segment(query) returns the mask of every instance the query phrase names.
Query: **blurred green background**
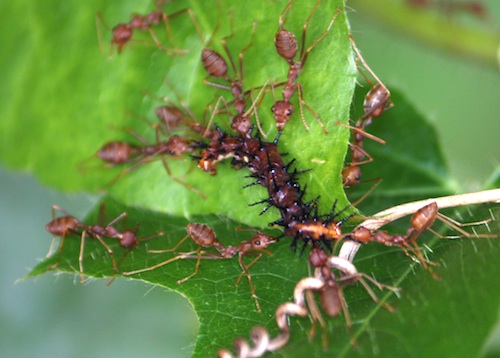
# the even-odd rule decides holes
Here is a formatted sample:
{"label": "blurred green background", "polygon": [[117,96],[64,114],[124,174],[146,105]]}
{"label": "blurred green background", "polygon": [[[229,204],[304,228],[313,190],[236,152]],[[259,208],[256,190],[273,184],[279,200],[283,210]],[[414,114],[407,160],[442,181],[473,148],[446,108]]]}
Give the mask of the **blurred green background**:
{"label": "blurred green background", "polygon": [[[42,227],[51,219],[50,206],[57,203],[78,217],[84,217],[87,210],[97,202],[98,198],[83,194],[66,195],[41,186],[30,174],[12,172],[2,167],[0,171],[0,188],[2,200],[0,234],[3,241],[0,260],[1,270],[1,312],[0,357],[86,357],[90,356],[107,357],[180,357],[189,356],[196,332],[196,318],[187,301],[178,295],[161,289],[150,290],[149,286],[117,279],[110,287],[103,280],[80,285],[77,278],[65,275],[39,277],[35,280],[16,282],[47,253],[51,238]],[[359,47],[372,68],[389,87],[398,87],[435,124],[442,139],[442,145],[453,175],[465,190],[478,189],[499,163],[500,105],[499,91],[500,75],[498,67],[487,65],[469,58],[445,52],[417,41],[390,27],[383,21],[356,7],[356,1],[348,2],[353,34]],[[500,15],[500,1],[482,1],[488,12],[489,19],[480,21],[466,13],[447,19],[498,32]],[[15,17],[23,14],[8,14]]]}

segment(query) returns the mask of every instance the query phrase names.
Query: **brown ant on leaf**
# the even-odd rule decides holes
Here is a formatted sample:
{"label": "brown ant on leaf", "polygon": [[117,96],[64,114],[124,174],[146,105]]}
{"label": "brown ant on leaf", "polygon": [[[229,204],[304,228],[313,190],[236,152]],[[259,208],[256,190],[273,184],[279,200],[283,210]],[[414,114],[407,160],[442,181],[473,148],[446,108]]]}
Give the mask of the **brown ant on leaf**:
{"label": "brown ant on leaf", "polygon": [[324,33],[317,38],[307,49],[305,49],[306,31],[309,23],[317,8],[321,1],[317,1],[303,26],[302,35],[302,41],[299,58],[295,61],[294,59],[298,50],[298,45],[294,33],[284,29],[286,20],[284,18],[288,13],[294,0],[290,0],[279,19],[279,29],[274,40],[277,53],[287,61],[290,66],[288,73],[287,81],[284,86],[283,93],[283,100],[276,101],[272,108],[274,117],[278,130],[282,131],[293,113],[293,106],[290,101],[296,90],[298,92],[301,118],[305,127],[309,130],[309,127],[305,120],[302,106],[305,106],[313,115],[317,119],[326,135],[327,131],[319,116],[303,99],[302,87],[297,80],[306,62],[308,56],[311,51],[329,32],[341,9],[338,8]]}
{"label": "brown ant on leaf", "polygon": [[[188,51],[174,48],[168,48],[164,47],[152,29],[153,26],[164,24],[168,38],[173,45],[174,42],[172,32],[170,26],[170,19],[187,12],[201,40],[203,37],[201,30],[195,18],[194,12],[188,8],[167,15],[161,8],[164,3],[170,1],[162,0],[157,0],[155,3],[156,7],[155,10],[145,15],[133,14],[130,21],[127,23],[120,23],[112,28],[111,51],[115,45],[118,53],[121,53],[125,45],[132,40],[134,31],[147,31],[157,47],[171,55],[178,54],[182,54]],[[100,37],[100,33],[98,29],[99,38]]]}
{"label": "brown ant on leaf", "polygon": [[[58,251],[59,258],[62,254],[65,240],[69,235],[80,235],[79,269],[80,277],[80,282],[84,283],[84,273],[83,260],[85,245],[85,241],[87,237],[97,239],[110,255],[114,271],[118,274],[118,270],[113,251],[109,245],[104,240],[104,238],[118,239],[120,245],[124,248],[129,249],[137,245],[139,241],[163,235],[162,231],[146,238],[137,238],[138,227],[132,230],[128,229],[121,231],[117,229],[114,225],[125,218],[128,213],[124,212],[104,226],[99,224],[95,225],[88,225],[80,221],[55,204],[52,208],[52,219],[44,228],[55,237],[51,246],[52,249],[56,237],[60,237],[61,239]],[[104,212],[104,203],[101,203],[99,218],[100,223]],[[65,216],[56,217],[56,211],[62,212]],[[49,253],[50,256],[52,250]]]}
{"label": "brown ant on leaf", "polygon": [[[384,145],[386,142],[379,138],[366,132],[366,127],[371,124],[374,118],[379,118],[385,110],[390,108],[394,105],[390,100],[390,92],[366,63],[356,45],[351,34],[350,36],[351,44],[357,56],[356,63],[361,62],[363,66],[373,77],[378,82],[375,86],[362,70],[360,66],[357,65],[358,70],[372,87],[365,97],[363,105],[364,113],[356,122],[355,127],[347,126],[351,129],[353,140],[349,145],[351,156],[351,161],[348,166],[344,167],[342,171],[343,185],[349,187],[360,183],[362,172],[360,166],[373,162],[373,157],[364,149],[363,144],[365,137]],[[353,204],[355,206],[361,202],[381,181],[380,177],[372,188]]]}
{"label": "brown ant on leaf", "polygon": [[[238,56],[239,60],[239,68],[237,69],[235,62],[227,45],[227,41],[232,35],[226,37],[221,40],[222,45],[226,53],[230,63],[234,74],[234,79],[228,76],[228,65],[225,59],[217,52],[208,48],[202,50],[201,58],[203,66],[208,75],[217,78],[222,78],[230,85],[227,86],[205,80],[204,83],[218,88],[230,90],[234,98],[233,104],[237,114],[231,120],[231,128],[236,131],[239,135],[250,137],[251,127],[250,114],[253,110],[256,116],[258,116],[253,104],[246,112],[247,99],[255,88],[247,91],[243,90],[244,75],[243,58],[246,51],[251,47],[256,27],[256,22],[253,23],[252,39],[240,52]],[[208,123],[211,123],[221,100],[225,103],[224,97],[220,97],[215,106],[212,117]],[[266,137],[263,131],[257,117],[257,125],[261,134]],[[266,88],[263,85],[261,92]]]}
{"label": "brown ant on leaf", "polygon": [[[234,284],[238,285],[243,275],[247,276],[252,296],[254,299],[257,310],[260,312],[261,310],[249,271],[249,268],[255,264],[262,255],[261,251],[271,256],[272,254],[265,249],[271,244],[277,242],[276,238],[267,235],[259,231],[248,241],[242,241],[238,246],[224,246],[217,238],[213,229],[206,225],[197,223],[191,223],[186,226],[187,234],[173,248],[165,250],[149,250],[150,253],[157,253],[174,252],[189,236],[199,247],[194,251],[184,253],[180,253],[172,258],[150,267],[122,273],[127,276],[154,270],[158,268],[180,259],[187,259],[196,258],[197,260],[194,272],[186,277],[177,281],[180,284],[190,279],[198,273],[201,259],[228,259],[233,257],[238,253],[238,262],[243,271]],[[243,257],[250,255],[250,250],[259,251],[256,257],[248,264],[243,263]],[[202,249],[211,247],[214,247],[219,253],[213,253]]]}
{"label": "brown ant on leaf", "polygon": [[179,136],[175,135],[171,136],[167,141],[161,141],[157,128],[156,135],[156,144],[150,144],[143,138],[131,130],[127,130],[143,144],[137,145],[122,141],[111,141],[102,146],[96,154],[98,158],[112,167],[125,164],[132,164],[116,176],[111,182],[111,184],[119,180],[122,176],[143,164],[147,163],[160,158],[165,169],[171,178],[188,189],[196,193],[204,198],[206,196],[202,192],[173,175],[168,165],[165,155],[175,158],[179,158],[183,154],[193,152],[193,142],[186,140]]}

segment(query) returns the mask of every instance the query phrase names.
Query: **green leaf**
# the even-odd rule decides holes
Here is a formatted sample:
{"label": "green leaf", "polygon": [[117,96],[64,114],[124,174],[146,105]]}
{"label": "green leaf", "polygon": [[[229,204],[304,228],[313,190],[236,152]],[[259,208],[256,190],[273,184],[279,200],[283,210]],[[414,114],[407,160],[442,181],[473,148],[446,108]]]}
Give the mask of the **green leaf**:
{"label": "green leaf", "polygon": [[[204,46],[187,14],[180,14],[170,20],[176,48],[189,51],[184,55],[170,56],[155,46],[148,32],[134,34],[134,41],[125,46],[122,54],[107,55],[111,39],[108,25],[126,21],[132,13],[146,13],[152,9],[145,1],[141,6],[136,2],[106,4],[92,0],[76,7],[68,4],[61,8],[62,15],[55,11],[51,2],[30,3],[26,16],[32,40],[37,45],[25,48],[17,62],[1,61],[11,72],[21,74],[12,82],[17,88],[4,100],[8,115],[0,125],[5,135],[4,149],[0,150],[0,160],[12,167],[32,169],[43,182],[62,190],[108,190],[114,198],[124,203],[174,215],[220,214],[254,226],[266,226],[257,210],[249,212],[246,205],[265,197],[265,189],[254,187],[241,191],[242,183],[249,183],[244,171],[237,172],[222,164],[215,179],[196,169],[189,160],[169,160],[173,175],[207,194],[206,200],[167,176],[160,161],[144,165],[125,176],[109,189],[107,185],[122,169],[103,170],[103,165],[94,156],[100,147],[110,140],[138,141],[122,129],[127,126],[154,144],[156,132],[140,118],[155,123],[154,108],[164,104],[159,98],[167,96],[176,102],[176,91],[201,121],[222,94],[230,99],[230,93],[201,83],[206,76],[200,60],[201,50]],[[309,187],[307,201],[321,194],[326,206],[330,206],[337,197],[343,207],[347,205],[341,186],[340,170],[347,146],[348,130],[335,126],[335,121],[347,122],[356,73],[349,42],[345,15],[340,14],[331,31],[312,51],[299,79],[303,87],[304,99],[322,118],[330,134],[325,137],[313,116],[305,109],[305,117],[312,130],[306,131],[298,116],[289,123],[280,145],[281,152],[290,152],[299,145],[304,149],[292,153],[298,169],[312,169],[324,179],[308,174],[303,177],[304,184]],[[271,2],[258,3],[249,11],[228,1],[221,1],[220,6],[194,1],[189,4],[206,39],[220,26],[209,46],[224,54],[220,39],[233,34],[227,41],[233,58],[253,39],[244,59],[244,88],[261,87],[267,80],[280,81],[286,78],[288,64],[276,54],[273,42],[283,4]],[[312,20],[307,33],[308,45],[324,32],[341,1],[324,1]],[[286,26],[298,36],[313,4],[298,2],[292,7]],[[259,112],[262,126],[272,139],[277,135],[270,110],[274,97],[268,93]],[[165,27],[159,26],[154,33],[162,42],[169,44]],[[42,72],[52,76],[37,77],[39,82],[33,86],[29,74]],[[168,4],[169,14],[186,7],[185,3]],[[227,127],[227,118],[216,118],[222,127]],[[29,120],[30,126],[19,125],[20,119]],[[235,192],[241,193],[241,200],[234,201]],[[251,37],[254,20],[257,25],[255,35]],[[165,78],[173,84],[174,90],[165,84]],[[30,98],[30,105],[26,106],[25,98]],[[228,25],[233,17],[233,29]],[[293,104],[299,109],[296,97]],[[275,88],[278,96],[282,88]]]}
{"label": "green leaf", "polygon": [[[190,50],[186,55],[170,57],[153,45],[147,32],[135,38],[151,44],[129,43],[121,54],[108,57],[109,29],[97,21],[105,52],[100,52],[93,19],[97,10],[110,26],[128,20],[131,13],[148,13],[152,8],[150,2],[131,1],[105,5],[97,1],[73,4],[21,2],[0,4],[5,13],[24,13],[23,17],[6,17],[3,30],[17,28],[15,35],[6,38],[4,49],[16,54],[15,61],[3,55],[0,61],[11,87],[2,87],[1,105],[5,110],[0,160],[13,168],[31,169],[43,182],[65,191],[105,189],[107,221],[126,211],[128,215],[126,227],[140,226],[141,238],[163,230],[165,236],[142,242],[129,252],[110,241],[120,272],[149,267],[175,255],[147,253],[147,249],[171,249],[185,234],[186,223],[202,222],[213,227],[222,243],[235,245],[253,234],[234,230],[238,226],[265,227],[278,216],[272,210],[260,217],[258,209],[246,206],[267,196],[263,188],[240,189],[250,181],[247,170],[236,171],[223,163],[214,178],[196,169],[189,161],[168,161],[174,174],[207,194],[206,201],[167,176],[160,162],[144,165],[123,177],[112,188],[105,187],[121,170],[103,170],[97,159],[89,159],[107,140],[131,140],[131,136],[118,128],[127,126],[154,143],[154,130],[138,118],[145,117],[154,122],[153,109],[163,103],[154,97],[167,96],[175,100],[174,92],[162,81],[166,77],[199,118],[203,118],[206,105],[229,93],[201,84],[205,76],[198,57],[203,45],[186,14],[171,19],[176,48]],[[353,332],[359,345],[352,347],[350,335],[341,317],[327,319],[329,348],[323,351],[320,329],[309,342],[310,320],[291,318],[292,340],[279,354],[291,357],[309,355],[370,355],[433,354],[432,350],[466,356],[479,353],[495,318],[499,292],[491,284],[498,276],[494,258],[498,255],[498,244],[491,240],[432,241],[430,259],[444,263],[435,269],[444,279],[436,282],[426,271],[411,262],[400,250],[370,245],[363,247],[355,261],[361,271],[374,275],[380,282],[403,287],[401,301],[389,293],[377,293],[398,309],[396,315],[379,308],[359,286],[344,288],[353,321]],[[236,288],[234,283],[242,271],[236,260],[203,260],[198,274],[180,286],[176,282],[194,271],[195,260],[183,259],[133,278],[179,291],[191,301],[201,322],[194,356],[214,355],[219,347],[231,347],[235,335],[247,337],[252,326],[263,325],[275,336],[274,312],[278,304],[291,300],[296,281],[307,276],[306,257],[290,252],[287,238],[270,247],[273,257],[264,255],[250,270],[263,313],[257,313],[245,276]],[[306,131],[297,112],[279,142],[280,151],[289,153],[287,160],[296,159],[296,168],[312,170],[300,177],[301,186],[307,185],[307,201],[321,194],[320,212],[327,213],[335,197],[340,199],[339,207],[346,207],[340,176],[350,131],[334,123],[348,121],[355,76],[345,16],[341,13],[327,37],[311,53],[300,79],[306,102],[320,114],[330,134],[325,135],[311,114],[304,112],[312,131]],[[433,129],[400,94],[392,90],[395,106],[367,129],[387,141],[387,146],[367,142],[366,148],[376,161],[363,167],[364,179],[383,177],[384,181],[362,204],[362,210],[369,214],[404,201],[453,193],[457,185],[448,176]],[[190,5],[206,37],[212,34],[218,22],[221,26],[210,46],[223,54],[219,39],[231,33],[225,11],[232,9],[234,36],[227,40],[234,58],[249,43],[253,20],[259,21],[253,43],[245,55],[245,88],[260,86],[269,78],[284,80],[288,66],[275,52],[272,40],[277,28],[277,19],[285,5],[281,2],[262,2],[249,9],[228,1],[221,1],[220,9],[211,3],[190,1]],[[80,236],[68,237],[62,256],[54,255],[37,266],[29,276],[39,275],[52,270],[79,273]],[[99,241],[87,239],[83,261],[87,277],[115,277],[111,258]],[[310,23],[308,43],[323,32],[340,2],[324,1]],[[295,1],[285,26],[298,35],[313,3]],[[258,112],[266,132],[272,140],[276,134],[269,111],[274,98],[269,93]],[[358,118],[367,86],[356,93],[357,102],[351,118]],[[347,191],[353,201],[370,187],[370,181]],[[404,233],[409,225],[405,220],[390,230]],[[187,5],[180,2],[164,5],[173,12]],[[84,221],[90,225],[98,221],[97,209]],[[168,43],[164,28],[154,31],[163,43]],[[486,214],[474,208],[472,220],[484,219]],[[179,250],[192,251],[196,246],[188,240]],[[14,52],[21,37],[26,45]],[[224,117],[216,120],[226,127]]]}
{"label": "green leaf", "polygon": [[[290,300],[296,282],[307,275],[306,258],[290,252],[287,239],[271,247],[273,257],[263,256],[251,270],[252,277],[263,313],[257,313],[246,279],[235,288],[234,284],[241,272],[236,260],[202,260],[199,274],[181,285],[177,285],[176,281],[193,273],[195,260],[178,260],[153,271],[145,272],[132,277],[179,291],[190,299],[200,319],[199,339],[194,353],[199,355],[212,354],[221,346],[230,347],[235,333],[245,336],[254,325],[265,325],[273,335],[276,331],[273,314],[277,305]],[[353,330],[356,334],[359,347],[354,353],[371,354],[378,347],[389,347],[394,339],[392,335],[383,333],[387,323],[399,319],[412,320],[413,314],[407,316],[405,311],[413,312],[412,291],[430,287],[444,287],[455,292],[462,284],[462,277],[446,278],[437,282],[422,268],[414,265],[400,250],[369,245],[362,248],[356,263],[361,271],[372,274],[382,283],[403,287],[402,299],[398,300],[391,294],[384,294],[391,304],[397,307],[399,313],[393,314],[380,309],[360,287],[346,287],[345,292],[353,320]],[[129,218],[126,227],[141,225],[140,236],[147,236],[159,231],[165,231],[165,237],[146,241],[128,253],[120,264],[120,271],[129,271],[151,266],[176,256],[172,253],[158,254],[147,253],[146,249],[161,249],[172,248],[185,234],[184,226],[189,222],[202,222],[213,227],[222,242],[238,243],[252,234],[234,231],[239,224],[215,216],[192,217],[190,221],[124,206],[113,201],[107,201],[107,219],[118,216],[122,211],[127,211]],[[427,178],[428,187],[442,188],[440,194],[446,194],[445,180],[436,180],[435,170],[446,173],[432,130],[410,106],[406,104],[401,96],[395,93],[398,105],[391,109],[392,115],[403,120],[402,126],[409,126],[416,137],[426,137],[435,164],[420,175]],[[322,342],[319,328],[312,344],[307,339],[311,324],[307,319],[292,319],[292,341],[283,351],[284,356],[295,356],[309,352],[323,353]],[[86,243],[84,262],[86,275],[97,277],[108,277],[114,275],[110,258],[105,249],[94,240]],[[342,319],[328,319],[329,348],[326,354],[353,353],[348,332]],[[65,244],[64,255],[56,269],[70,272],[78,272],[79,237],[74,237]],[[430,259],[447,263],[455,260],[454,243],[440,242]],[[399,173],[403,176],[418,172],[415,168],[421,167],[419,158],[411,155],[411,149],[408,145],[404,152],[402,147],[399,156],[413,158],[405,165],[399,166]],[[427,290],[428,296],[419,297],[432,307],[427,312],[443,312],[443,304],[440,299],[433,299],[432,291]],[[380,189],[380,196],[386,195],[400,201],[410,197],[415,198],[421,195],[420,191],[396,194]],[[31,274],[36,275],[43,273],[57,262],[57,256],[39,265]],[[398,176],[385,177],[384,184],[387,188],[398,184]],[[471,275],[478,268],[483,274],[481,265],[470,264],[463,261]],[[183,244],[179,251],[191,251],[196,247],[191,242]],[[113,249],[117,258],[127,252],[114,243]],[[407,221],[392,229],[395,232],[404,232],[408,226]],[[438,273],[443,276],[454,269],[436,268]],[[481,253],[486,242],[473,243]],[[92,223],[97,221],[97,212],[85,221]],[[414,345],[419,342],[407,343],[407,350],[416,349]],[[459,245],[470,247],[472,242],[460,241]],[[387,146],[398,146],[397,141],[388,141]],[[485,320],[483,331],[491,325],[491,321]],[[481,255],[469,255],[478,260],[482,260]],[[433,337],[437,333],[432,331],[427,337]],[[427,303],[433,300],[437,300],[438,304]],[[384,116],[380,122],[390,120]],[[424,331],[418,337],[425,337]],[[471,347],[477,350],[477,343]],[[379,144],[374,143],[370,150]]]}

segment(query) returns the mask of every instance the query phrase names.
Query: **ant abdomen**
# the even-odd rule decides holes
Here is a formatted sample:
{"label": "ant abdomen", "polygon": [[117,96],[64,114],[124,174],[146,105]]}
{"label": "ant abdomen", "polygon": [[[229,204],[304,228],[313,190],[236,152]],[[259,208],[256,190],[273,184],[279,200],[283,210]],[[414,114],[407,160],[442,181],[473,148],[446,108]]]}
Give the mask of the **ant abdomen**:
{"label": "ant abdomen", "polygon": [[178,108],[174,106],[160,106],[155,109],[155,113],[157,117],[162,123],[166,125],[167,128],[177,128],[184,116],[183,112]]}
{"label": "ant abdomen", "polygon": [[363,104],[365,113],[365,116],[369,117],[376,118],[380,117],[387,108],[387,103],[390,98],[390,94],[386,88],[382,84],[377,84],[368,92],[366,96]]}
{"label": "ant abdomen", "polygon": [[414,230],[419,231],[423,231],[429,228],[434,222],[437,216],[438,212],[438,206],[436,202],[432,202],[432,203],[425,206],[415,212],[411,219],[411,225]]}
{"label": "ant abdomen", "polygon": [[75,218],[71,216],[61,216],[63,217],[56,218],[49,222],[45,227],[48,232],[55,236],[67,236],[76,233],[77,229],[81,227],[81,223]]}
{"label": "ant abdomen", "polygon": [[276,35],[274,40],[277,53],[282,57],[289,62],[292,61],[296,54],[298,49],[297,41],[295,35],[291,32],[284,29],[280,29]]}
{"label": "ant abdomen", "polygon": [[120,164],[127,163],[130,159],[132,155],[136,152],[136,148],[128,143],[120,141],[114,141],[106,143],[97,153],[97,156],[103,161],[107,163],[114,164]]}
{"label": "ant abdomen", "polygon": [[204,247],[210,247],[216,239],[216,235],[213,229],[206,225],[198,223],[192,223],[187,225],[187,231],[189,235],[197,245]]}
{"label": "ant abdomen", "polygon": [[203,49],[201,57],[202,62],[205,69],[210,76],[217,77],[226,77],[228,68],[226,62],[221,55],[214,51],[209,49]]}

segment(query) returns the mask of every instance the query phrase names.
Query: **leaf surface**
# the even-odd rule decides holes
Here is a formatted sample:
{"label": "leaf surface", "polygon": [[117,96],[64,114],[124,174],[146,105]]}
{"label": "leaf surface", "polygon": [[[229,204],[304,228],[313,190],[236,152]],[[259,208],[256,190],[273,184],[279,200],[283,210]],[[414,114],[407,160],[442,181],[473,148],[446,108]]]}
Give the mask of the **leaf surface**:
{"label": "leaf surface", "polygon": [[[128,20],[131,13],[147,13],[153,8],[149,2],[130,1],[104,5],[97,1],[74,4],[19,2],[0,5],[5,12],[25,14],[21,17],[7,17],[1,26],[15,30],[2,42],[13,57],[2,55],[0,61],[7,74],[0,102],[4,118],[0,123],[3,134],[0,161],[14,168],[30,169],[46,184],[67,191],[106,192],[106,220],[127,212],[127,228],[139,225],[141,238],[163,230],[165,236],[145,241],[129,252],[110,241],[120,272],[144,268],[174,257],[175,253],[151,254],[146,250],[172,248],[184,235],[187,222],[202,222],[212,227],[225,245],[235,245],[253,234],[234,230],[241,226],[264,228],[278,216],[273,210],[259,216],[259,209],[247,205],[267,197],[264,187],[241,188],[250,182],[246,169],[236,171],[223,163],[214,178],[198,170],[189,159],[168,161],[174,175],[207,194],[206,200],[169,178],[160,162],[148,163],[125,175],[113,186],[106,186],[122,169],[105,169],[92,155],[108,140],[135,140],[122,128],[127,126],[154,144],[155,131],[140,118],[155,123],[153,108],[163,104],[159,98],[167,96],[177,103],[176,92],[202,122],[221,94],[230,99],[229,92],[202,84],[205,75],[198,56],[204,45],[224,53],[219,38],[235,34],[227,40],[234,60],[251,39],[253,21],[258,21],[252,44],[244,54],[245,88],[260,86],[269,78],[277,82],[284,80],[289,67],[276,53],[272,42],[284,2],[264,1],[250,8],[221,0],[220,8],[208,2],[189,1],[205,39],[221,24],[209,45],[202,42],[185,13],[171,19],[174,43],[169,43],[166,28],[154,29],[161,42],[189,53],[171,57],[153,44],[149,33],[138,33],[119,56],[115,50],[109,58],[110,26]],[[491,284],[499,274],[494,261],[500,246],[493,240],[432,241],[430,259],[443,264],[435,269],[444,279],[439,282],[397,249],[366,245],[355,260],[359,270],[373,275],[381,282],[403,288],[401,300],[389,293],[376,293],[399,310],[395,315],[378,307],[360,286],[344,288],[353,321],[353,332],[358,344],[355,348],[342,318],[327,319],[328,349],[323,351],[320,327],[311,342],[308,338],[311,326],[308,319],[291,319],[292,342],[276,355],[291,357],[344,355],[433,356],[435,352],[464,356],[478,355],[497,317],[499,290]],[[219,347],[231,347],[235,335],[246,337],[253,326],[262,324],[275,336],[274,312],[278,304],[291,300],[296,281],[307,276],[306,255],[290,252],[288,238],[271,246],[272,256],[264,255],[250,270],[263,313],[257,313],[246,276],[235,286],[241,270],[236,260],[202,260],[199,274],[179,286],[176,281],[194,272],[195,260],[184,259],[132,277],[180,292],[191,301],[201,322],[194,356],[214,355]],[[326,136],[310,112],[304,110],[310,132],[301,124],[296,97],[294,101],[296,113],[278,144],[287,161],[295,160],[297,169],[312,169],[298,179],[303,187],[307,184],[306,201],[320,196],[320,213],[327,213],[335,198],[340,208],[347,205],[340,179],[350,131],[334,123],[359,118],[366,87],[356,90],[354,110],[350,112],[356,74],[348,37],[348,26],[343,12],[337,19],[330,33],[312,50],[300,78],[306,103],[319,113],[329,132]],[[388,142],[385,146],[370,142],[365,146],[375,160],[363,167],[363,179],[382,177],[384,182],[359,206],[366,215],[405,201],[454,193],[458,185],[448,175],[434,130],[397,91],[392,91],[395,106],[367,129]],[[52,270],[79,273],[80,236],[67,238],[62,256],[54,255],[37,266],[29,276],[35,276]],[[111,258],[99,241],[87,239],[83,261],[86,275],[93,277],[114,277]],[[322,35],[340,2],[323,0],[307,31],[307,44]],[[305,1],[295,1],[285,26],[300,38],[301,28],[313,5]],[[268,92],[258,114],[271,141],[277,134],[269,111],[274,97]],[[356,200],[372,185],[369,181],[347,191],[350,200]],[[464,221],[485,219],[483,208],[476,208]],[[176,2],[165,5],[171,13],[186,6]],[[392,228],[393,232],[406,232],[408,221]],[[192,252],[196,247],[189,240],[179,249]],[[98,221],[97,209],[84,222],[91,224]],[[227,129],[227,117],[215,117],[220,126]],[[105,22],[98,20],[95,31],[95,14],[98,10]],[[175,91],[164,82],[167,77]],[[277,98],[282,88],[275,88]]]}

